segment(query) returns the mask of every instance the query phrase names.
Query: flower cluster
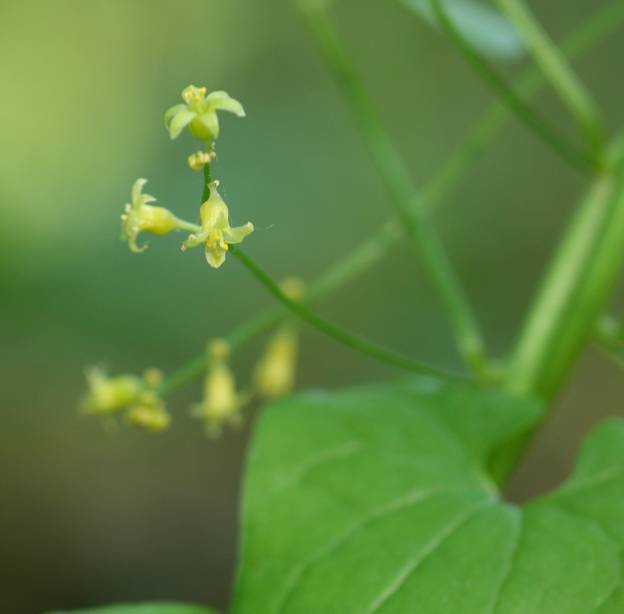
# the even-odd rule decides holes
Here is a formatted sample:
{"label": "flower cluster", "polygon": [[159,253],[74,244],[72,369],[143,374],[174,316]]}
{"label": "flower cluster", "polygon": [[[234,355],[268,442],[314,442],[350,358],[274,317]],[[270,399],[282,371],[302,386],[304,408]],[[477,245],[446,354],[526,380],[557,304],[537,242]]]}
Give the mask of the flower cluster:
{"label": "flower cluster", "polygon": [[159,370],[151,369],[146,371],[142,378],[127,374],[110,377],[100,367],[92,367],[86,371],[88,390],[82,402],[82,410],[87,414],[103,416],[110,416],[124,411],[127,419],[133,425],[143,429],[155,432],[165,430],[170,425],[170,417],[166,410],[164,402],[158,394],[157,390],[162,380],[162,375]]}
{"label": "flower cluster", "polygon": [[285,324],[270,338],[262,355],[254,369],[252,385],[248,390],[238,391],[234,375],[229,364],[231,349],[227,341],[220,339],[209,342],[207,350],[207,368],[204,380],[203,399],[192,407],[192,414],[204,421],[206,434],[210,437],[217,437],[225,426],[238,427],[242,424],[242,411],[255,395],[263,399],[275,399],[289,394],[294,386],[297,355],[297,336],[295,327],[291,324]]}
{"label": "flower cluster", "polygon": [[190,85],[182,91],[183,104],[173,105],[165,114],[165,125],[172,140],[177,138],[185,128],[204,143],[205,150],[200,150],[188,156],[188,165],[193,170],[204,170],[208,198],[199,208],[200,225],[179,218],[167,208],[151,205],[156,199],[142,191],[147,180],[139,179],[134,183],[131,193],[131,203],[127,204],[122,215],[122,237],[126,240],[131,251],[137,253],[146,250],[146,245],[139,246],[136,241],[140,232],[147,232],[162,235],[178,230],[191,231],[190,236],[182,243],[182,250],[204,244],[207,262],[214,268],[218,268],[224,263],[229,244],[239,243],[255,229],[250,221],[240,227],[231,227],[229,221],[229,209],[217,191],[218,181],[210,181],[210,166],[216,157],[214,150],[214,142],[219,135],[220,129],[217,111],[223,110],[231,112],[240,117],[246,116],[242,105],[222,90],[207,94],[206,88]]}
{"label": "flower cluster", "polygon": [[[222,90],[207,94],[206,88],[190,85],[182,91],[183,104],[172,106],[165,114],[165,126],[171,139],[175,139],[187,128],[191,135],[203,141],[203,148],[189,155],[187,161],[191,170],[203,170],[205,198],[198,208],[199,224],[184,220],[165,207],[155,205],[155,197],[143,192],[147,179],[137,179],[132,186],[130,202],[126,204],[122,216],[122,236],[133,253],[145,252],[147,245],[137,242],[142,232],[163,235],[176,231],[186,231],[190,233],[181,245],[182,251],[203,245],[208,264],[215,269],[223,265],[230,245],[240,243],[255,229],[251,222],[238,226],[231,226],[229,209],[219,192],[219,181],[211,179],[211,166],[216,158],[214,143],[221,131],[217,111],[229,111],[240,117],[246,116],[242,105]],[[217,339],[208,344],[202,400],[192,406],[192,413],[204,421],[206,433],[213,438],[227,426],[236,427],[242,424],[242,411],[253,398],[271,399],[289,394],[294,387],[299,335],[293,322],[285,322],[272,336],[252,372],[251,383],[247,389],[239,390],[230,366],[231,347],[227,341]],[[122,414],[131,425],[154,432],[165,430],[171,421],[161,394],[168,386],[161,373],[153,369],[146,371],[142,377],[126,374],[110,377],[98,367],[86,371],[88,390],[82,401],[82,410],[87,414],[105,417]],[[292,300],[299,300],[303,294],[303,283],[293,277],[282,283],[282,289]]]}

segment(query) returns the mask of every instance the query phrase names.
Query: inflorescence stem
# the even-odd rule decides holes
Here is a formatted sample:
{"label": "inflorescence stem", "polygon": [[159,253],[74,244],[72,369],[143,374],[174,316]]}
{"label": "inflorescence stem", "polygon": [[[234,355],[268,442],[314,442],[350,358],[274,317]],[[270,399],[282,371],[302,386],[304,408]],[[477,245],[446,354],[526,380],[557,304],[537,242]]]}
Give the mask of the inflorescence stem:
{"label": "inflorescence stem", "polygon": [[405,356],[371,342],[332,323],[319,316],[304,303],[292,300],[282,291],[277,283],[259,266],[237,246],[231,246],[230,251],[269,292],[291,312],[310,325],[334,340],[357,352],[368,356],[380,362],[421,374],[440,375],[457,378],[458,376],[434,369]]}

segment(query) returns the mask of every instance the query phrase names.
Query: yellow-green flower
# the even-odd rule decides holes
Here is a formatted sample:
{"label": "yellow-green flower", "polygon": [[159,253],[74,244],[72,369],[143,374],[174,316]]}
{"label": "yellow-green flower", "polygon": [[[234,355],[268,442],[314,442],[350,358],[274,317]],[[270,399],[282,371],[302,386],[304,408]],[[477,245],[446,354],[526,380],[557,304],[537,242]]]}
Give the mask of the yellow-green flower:
{"label": "yellow-green flower", "polygon": [[237,244],[254,231],[254,225],[250,222],[238,227],[231,227],[229,221],[229,209],[217,191],[218,181],[213,181],[210,185],[210,195],[208,200],[201,205],[200,210],[201,230],[190,235],[181,247],[183,251],[201,244],[205,245],[206,258],[211,267],[218,268],[223,264],[229,244]]}
{"label": "yellow-green flower", "polygon": [[140,232],[145,231],[160,235],[166,234],[177,229],[188,229],[192,226],[176,217],[172,212],[165,208],[147,204],[156,201],[155,197],[142,193],[143,188],[147,181],[146,179],[137,179],[133,185],[131,192],[131,203],[126,204],[124,212],[121,216],[122,222],[122,238],[126,240],[131,251],[137,253],[144,251],[148,245],[137,246],[137,238]]}
{"label": "yellow-green flower", "polygon": [[287,324],[278,330],[269,341],[261,358],[254,371],[254,381],[256,392],[266,398],[276,398],[287,395],[292,391],[295,381],[298,344],[297,333],[294,326]]}
{"label": "yellow-green flower", "polygon": [[162,380],[162,373],[154,369],[149,369],[144,373],[143,378],[133,375],[125,374],[109,378],[102,369],[95,367],[88,370],[86,374],[89,389],[82,402],[82,410],[86,413],[105,416],[125,410],[128,421],[135,426],[152,431],[161,431],[169,426],[170,418],[165,409],[164,401],[157,395],[157,388]]}
{"label": "yellow-green flower", "polygon": [[206,95],[206,88],[190,85],[182,91],[182,98],[185,104],[177,104],[166,111],[164,118],[166,127],[171,139],[176,139],[187,125],[192,135],[206,142],[209,146],[219,135],[219,121],[217,115],[218,110],[230,111],[239,117],[244,117],[245,113],[241,103],[232,98],[224,91],[216,91]]}
{"label": "yellow-green flower", "polygon": [[240,393],[236,390],[236,385],[234,376],[227,364],[227,354],[229,354],[229,347],[222,341],[218,340],[209,345],[208,352],[210,362],[204,382],[204,395],[201,403],[194,405],[191,411],[194,415],[204,420],[206,432],[209,436],[214,437],[219,435],[224,425],[238,426],[242,423],[241,410],[249,399],[248,395]]}
{"label": "yellow-green flower", "polygon": [[103,369],[95,366],[86,371],[88,390],[82,402],[82,408],[85,413],[94,414],[109,414],[114,413],[126,407],[136,401],[145,384],[140,378],[133,375],[121,375],[114,377],[108,377]]}
{"label": "yellow-green flower", "polygon": [[159,398],[155,392],[151,390],[144,390],[139,396],[138,400],[129,408],[127,416],[128,422],[134,426],[152,432],[161,432],[169,427],[171,420],[170,416],[166,410],[165,405],[163,400]]}

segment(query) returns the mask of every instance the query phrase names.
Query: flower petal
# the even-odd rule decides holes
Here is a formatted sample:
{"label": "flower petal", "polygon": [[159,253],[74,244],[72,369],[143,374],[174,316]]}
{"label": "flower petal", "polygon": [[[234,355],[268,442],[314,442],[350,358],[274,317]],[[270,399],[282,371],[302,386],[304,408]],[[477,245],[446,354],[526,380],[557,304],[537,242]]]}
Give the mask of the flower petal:
{"label": "flower petal", "polygon": [[136,253],[141,253],[147,249],[147,243],[140,246],[137,243],[138,236],[140,232],[140,228],[134,222],[134,220],[128,219],[122,221],[122,239],[126,241],[131,252]]}
{"label": "flower petal", "polygon": [[215,91],[208,95],[205,100],[206,108],[218,110],[223,110],[231,112],[240,117],[245,117],[245,112],[240,102],[232,98],[224,91]]}
{"label": "flower petal", "polygon": [[143,178],[138,178],[134,183],[131,190],[131,199],[134,207],[138,200],[142,195],[143,186],[147,183],[147,179]]}
{"label": "flower petal", "polygon": [[206,244],[205,252],[206,258],[210,266],[214,268],[218,268],[224,263],[226,254],[226,250],[218,244],[210,246]]}
{"label": "flower petal", "polygon": [[173,116],[169,125],[169,130],[170,138],[173,139],[177,138],[185,127],[196,117],[196,113],[188,110],[184,107]]}
{"label": "flower petal", "polygon": [[166,129],[169,130],[169,125],[174,116],[186,109],[186,104],[178,104],[171,107],[165,112],[164,117],[164,121]]}
{"label": "flower petal", "polygon": [[214,110],[210,110],[204,113],[198,118],[214,139],[218,138],[219,132],[219,123],[217,115]]}
{"label": "flower petal", "polygon": [[137,208],[141,206],[145,205],[149,203],[156,202],[157,199],[153,196],[148,194],[141,194],[139,197],[139,201],[135,205]]}
{"label": "flower petal", "polygon": [[190,234],[184,242],[183,242],[181,247],[182,251],[186,251],[187,249],[196,247],[201,244],[205,242],[207,238],[207,234],[202,232]]}
{"label": "flower petal", "polygon": [[254,229],[253,223],[249,222],[244,225],[237,227],[232,228],[232,227],[225,228],[223,231],[223,236],[226,242],[233,244],[241,243],[245,237],[252,233]]}

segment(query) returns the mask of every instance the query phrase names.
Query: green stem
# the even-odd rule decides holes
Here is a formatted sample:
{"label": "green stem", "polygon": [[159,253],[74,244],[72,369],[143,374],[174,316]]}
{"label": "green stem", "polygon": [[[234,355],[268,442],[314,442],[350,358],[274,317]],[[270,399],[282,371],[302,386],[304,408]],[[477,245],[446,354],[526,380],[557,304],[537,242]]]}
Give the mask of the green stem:
{"label": "green stem", "polygon": [[583,170],[594,170],[602,165],[593,155],[580,150],[569,143],[510,88],[479,55],[465,39],[445,10],[441,0],[430,0],[433,9],[440,24],[465,58],[475,71],[509,109],[513,113],[538,137],[557,154],[572,165]]}
{"label": "green stem", "polygon": [[376,167],[389,191],[400,221],[423,259],[425,267],[438,291],[453,325],[459,351],[466,364],[480,377],[487,377],[488,368],[482,336],[468,301],[444,249],[431,223],[427,212],[398,151],[385,129],[378,113],[361,81],[354,66],[343,47],[338,34],[327,12],[323,7],[306,3],[300,5],[314,39],[362,134]]}
{"label": "green stem", "polygon": [[211,177],[211,164],[209,163],[204,165],[203,170],[203,178],[204,176],[202,195],[202,203],[208,200],[210,196],[210,184],[212,180]]}
{"label": "green stem", "polygon": [[230,251],[271,294],[295,315],[329,337],[351,349],[385,364],[401,368],[418,373],[457,378],[457,376],[438,370],[433,369],[410,358],[384,348],[335,325],[319,316],[303,303],[294,301],[284,294],[277,283],[262,269],[256,264],[237,246],[230,246]]}
{"label": "green stem", "polygon": [[507,15],[523,36],[533,58],[571,113],[585,136],[592,151],[598,154],[602,152],[604,143],[602,122],[595,101],[574,72],[559,49],[552,41],[541,25],[535,18],[522,0],[497,0],[497,4]]}
{"label": "green stem", "polygon": [[[388,251],[399,242],[402,236],[393,224],[386,224],[381,232],[365,241],[313,282],[306,293],[306,304],[312,304],[341,288],[350,280],[368,270],[385,256]],[[279,304],[241,324],[225,337],[233,353],[254,338],[268,332],[288,317],[288,312]],[[185,383],[201,375],[207,366],[205,353],[196,357],[167,376],[158,391],[164,396],[170,393]]]}
{"label": "green stem", "polygon": [[187,231],[193,233],[200,231],[201,227],[198,225],[176,217],[176,221],[178,226],[178,229]]}
{"label": "green stem", "polygon": [[611,162],[617,166],[617,173],[605,173],[596,179],[573,219],[556,253],[521,333],[510,365],[507,379],[509,388],[517,393],[536,395],[549,402],[556,393],[564,377],[592,332],[599,315],[617,280],[617,275],[624,257],[624,179],[622,173],[623,142],[619,142],[608,151]]}
{"label": "green stem", "polygon": [[[552,261],[520,335],[506,373],[506,386],[513,394],[540,398],[547,408],[541,422],[547,417],[549,408],[565,377],[594,331],[598,318],[615,285],[624,257],[624,178],[623,167],[624,143],[619,142],[607,153],[619,173],[605,173],[596,179],[572,220]],[[538,429],[539,425],[498,452],[491,461],[492,474],[501,485],[510,474]]]}
{"label": "green stem", "polygon": [[[433,208],[451,193],[509,118],[509,113],[498,102],[494,102],[443,166],[423,188],[421,205],[428,209]],[[343,287],[346,283],[364,272],[377,263],[403,238],[402,228],[389,220],[376,235],[372,236],[332,266],[323,274],[310,284],[306,297],[308,303],[313,303]],[[572,58],[582,54],[609,34],[624,18],[624,4],[606,6],[563,41],[562,48],[568,57]],[[279,305],[247,321],[229,334],[226,338],[234,351],[255,337],[267,332],[286,317],[286,312]],[[160,388],[160,393],[164,396],[191,380],[203,374],[207,365],[204,352],[167,376]],[[528,96],[535,94],[543,84],[543,80],[537,71],[530,69],[519,80],[518,89]]]}

